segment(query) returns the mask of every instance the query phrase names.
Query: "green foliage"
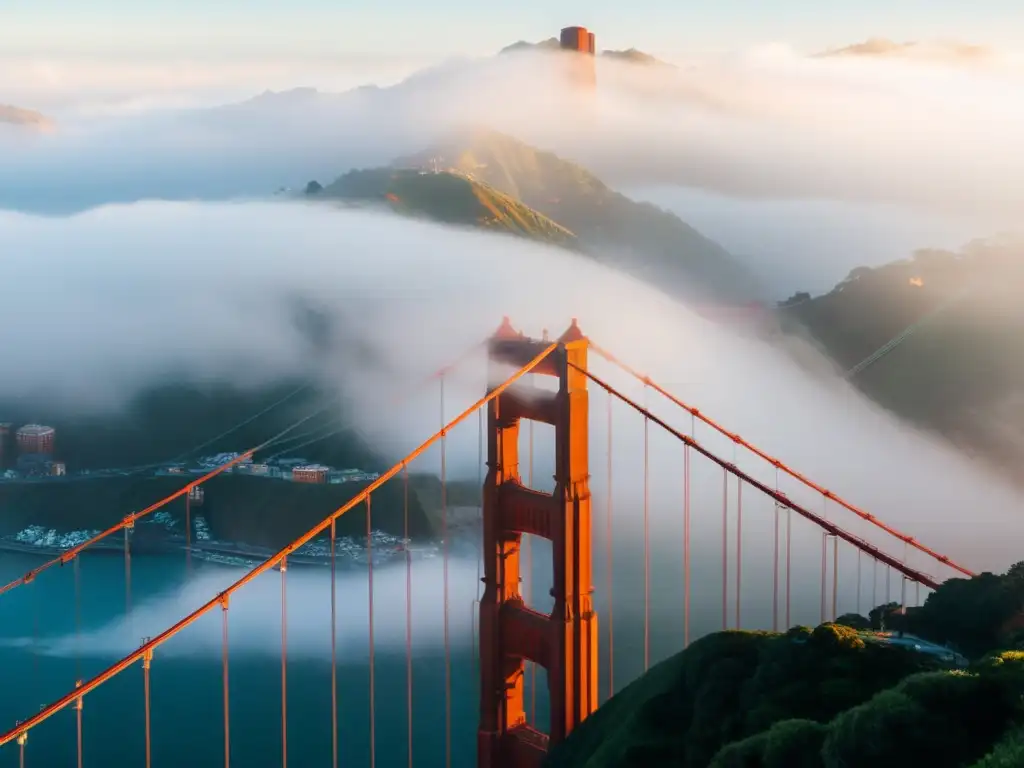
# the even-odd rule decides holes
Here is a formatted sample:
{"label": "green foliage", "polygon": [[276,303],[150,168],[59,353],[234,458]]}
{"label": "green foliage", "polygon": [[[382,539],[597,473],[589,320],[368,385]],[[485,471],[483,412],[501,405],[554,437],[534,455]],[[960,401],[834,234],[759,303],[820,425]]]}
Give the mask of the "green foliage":
{"label": "green foliage", "polygon": [[415,155],[395,160],[395,167],[427,168],[434,157],[445,157],[447,167],[523,203],[576,234],[583,249],[598,260],[607,259],[618,268],[655,283],[669,292],[697,295],[697,286],[721,300],[749,301],[761,297],[762,291],[754,275],[718,244],[705,237],[671,213],[646,203],[637,202],[611,189],[593,174],[576,164],[489,129],[475,128],[460,132]]}
{"label": "green foliage", "polygon": [[864,631],[872,629],[870,620],[858,614],[850,613],[839,616],[834,623],[840,625],[848,627],[858,631]]}
{"label": "green foliage", "polygon": [[970,768],[1019,768],[1024,765],[1024,728],[1018,728],[1008,732],[989,754],[973,764]]}
{"label": "green foliage", "polygon": [[778,723],[795,719],[822,723],[893,685],[908,674],[934,667],[929,658],[898,647],[866,642],[851,628],[830,624],[813,629],[798,626],[783,634],[729,631],[706,636],[633,683],[586,720],[550,759],[550,766],[628,766],[627,755],[638,742],[649,752],[656,747],[681,767],[702,768],[717,759],[717,766],[760,765],[758,755],[787,755],[805,748],[798,745],[819,738],[804,725],[789,726],[763,741],[739,743],[768,731]]}
{"label": "green foliage", "polygon": [[908,630],[936,642],[950,644],[969,656],[977,656],[993,650],[1011,645],[1022,627],[1013,626],[1013,622],[1024,610],[1024,563],[1017,563],[1004,575],[984,573],[970,579],[949,579],[929,596],[924,605],[908,617]]}
{"label": "green foliage", "polygon": [[572,232],[521,202],[482,182],[461,174],[445,172],[435,173],[384,168],[350,171],[325,188],[320,196],[329,199],[365,202],[374,201],[387,205],[397,212],[413,216],[420,216],[448,224],[482,228],[576,249],[578,240]]}
{"label": "green foliage", "polygon": [[[1005,650],[989,654],[966,669],[948,669],[934,656],[880,641],[875,635],[837,622],[812,628],[797,626],[782,634],[758,632],[724,632],[704,637],[627,687],[583,723],[549,757],[548,765],[605,767],[671,765],[692,768],[836,768],[924,765],[939,768],[1023,766],[1024,736],[1024,650]],[[961,584],[939,589],[932,609],[898,617],[907,624],[936,623],[965,632],[956,620],[940,621],[940,610],[961,611],[960,599],[1000,602],[989,593],[1014,597],[1024,580],[1024,565],[1015,565],[1005,576],[982,575],[971,592]],[[872,610],[872,622],[895,619],[891,603]],[[864,626],[870,620],[847,615],[845,622]]]}

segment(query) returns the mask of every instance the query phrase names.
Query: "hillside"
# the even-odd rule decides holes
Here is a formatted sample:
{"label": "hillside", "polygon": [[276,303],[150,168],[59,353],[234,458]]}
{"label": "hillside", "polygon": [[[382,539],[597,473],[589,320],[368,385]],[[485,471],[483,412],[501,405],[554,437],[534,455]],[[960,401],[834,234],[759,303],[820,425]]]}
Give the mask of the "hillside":
{"label": "hillside", "polygon": [[877,402],[918,424],[939,431],[964,448],[1003,464],[1024,480],[1019,468],[1024,460],[1024,307],[1020,300],[1020,287],[1024,282],[1024,245],[1010,241],[976,242],[962,252],[920,251],[910,259],[874,269],[858,268],[831,292],[793,305],[782,312],[785,327],[794,334],[805,330],[844,371],[849,371],[894,339],[911,330],[893,350],[857,372],[851,380]]}
{"label": "hillside", "polygon": [[446,224],[479,228],[570,248],[577,248],[577,239],[573,233],[515,199],[482,182],[457,173],[378,168],[351,171],[314,194],[319,198],[382,204],[401,214],[426,218]]}
{"label": "hillside", "polygon": [[992,58],[994,51],[984,46],[956,43],[897,42],[883,38],[872,38],[861,42],[815,54],[815,58],[848,58],[852,57],[871,58],[895,58],[956,64],[976,63]]}
{"label": "hillside", "polygon": [[[655,667],[614,696],[585,721],[548,758],[550,768],[618,768],[665,765],[687,768],[827,768],[928,765],[934,768],[1017,768],[1011,757],[1022,749],[1024,653],[1012,650],[1022,639],[997,630],[1018,612],[1024,595],[1024,563],[999,576],[988,574],[946,582],[924,604],[901,618],[895,603],[872,610],[871,625],[876,629],[884,612],[887,621],[905,622],[913,635],[938,642],[954,642],[978,660],[963,668],[937,654],[919,653],[888,641],[891,636],[867,630],[867,618],[851,615],[813,629],[797,626],[785,633],[731,631],[708,635]],[[846,622],[864,627],[854,631]]]}
{"label": "hillside", "polygon": [[576,235],[580,247],[595,258],[653,283],[674,295],[689,296],[709,293],[720,301],[747,301],[760,298],[760,289],[754,276],[718,244],[704,236],[671,213],[647,203],[639,203],[611,189],[584,168],[495,131],[480,128],[461,131],[438,144],[393,162],[395,168],[428,169],[436,165],[483,183],[537,211]]}

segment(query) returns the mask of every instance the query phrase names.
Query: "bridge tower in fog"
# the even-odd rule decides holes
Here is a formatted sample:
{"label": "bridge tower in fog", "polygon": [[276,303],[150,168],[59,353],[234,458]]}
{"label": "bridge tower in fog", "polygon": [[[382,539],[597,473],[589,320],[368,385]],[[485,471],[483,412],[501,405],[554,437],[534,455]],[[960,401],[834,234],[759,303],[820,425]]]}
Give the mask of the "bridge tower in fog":
{"label": "bridge tower in fog", "polygon": [[[549,743],[557,744],[598,707],[597,617],[592,604],[591,499],[589,485],[588,440],[587,342],[575,321],[558,340],[556,349],[530,374],[556,377],[558,391],[535,388],[520,380],[489,403],[487,423],[487,474],[483,492],[483,533],[484,591],[480,601],[481,710],[478,737],[478,763],[481,768],[541,766]],[[549,495],[524,486],[519,471],[519,424],[524,419],[551,424],[555,429],[555,491]],[[554,607],[549,615],[527,607],[520,592],[520,546],[523,533],[552,541]],[[530,339],[515,331],[506,319],[488,344],[490,362],[521,367],[550,345],[550,341]],[[542,734],[527,723],[524,702],[525,659],[547,669],[550,704],[550,734]]]}
{"label": "bridge tower in fog", "polygon": [[584,27],[574,26],[563,28],[560,33],[560,48],[564,51],[573,53],[569,60],[570,76],[577,87],[591,91],[596,88],[596,41],[594,33],[590,32]]}

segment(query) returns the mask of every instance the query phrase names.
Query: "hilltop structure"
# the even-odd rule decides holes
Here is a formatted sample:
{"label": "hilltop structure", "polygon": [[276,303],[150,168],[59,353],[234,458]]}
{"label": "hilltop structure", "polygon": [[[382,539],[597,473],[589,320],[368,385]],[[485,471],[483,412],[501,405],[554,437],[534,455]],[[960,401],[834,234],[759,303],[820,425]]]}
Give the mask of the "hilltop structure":
{"label": "hilltop structure", "polygon": [[571,76],[578,85],[589,90],[596,88],[596,41],[595,34],[589,31],[584,27],[572,26],[561,29],[559,41],[561,50],[575,53],[571,66]]}

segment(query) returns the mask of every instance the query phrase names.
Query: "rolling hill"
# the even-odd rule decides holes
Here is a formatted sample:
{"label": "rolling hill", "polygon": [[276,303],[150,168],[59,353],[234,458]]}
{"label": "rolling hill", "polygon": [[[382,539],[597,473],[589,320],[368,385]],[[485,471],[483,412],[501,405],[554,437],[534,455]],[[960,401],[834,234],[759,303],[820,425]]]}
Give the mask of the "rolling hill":
{"label": "rolling hill", "polygon": [[690,297],[708,293],[720,301],[744,302],[763,297],[755,276],[723,248],[672,214],[647,203],[639,203],[613,190],[587,170],[552,153],[542,151],[509,136],[482,127],[462,130],[430,148],[395,160],[392,167],[419,170],[440,167],[484,184],[522,203],[576,235],[580,248],[596,259],[655,284],[675,295]]}
{"label": "rolling hill", "polygon": [[351,170],[320,191],[311,190],[320,198],[359,203],[377,203],[404,215],[428,218],[445,224],[478,228],[503,233],[573,249],[577,248],[577,238],[572,232],[515,199],[482,182],[454,172],[434,172],[388,168]]}
{"label": "rolling hill", "polygon": [[901,339],[890,351],[856,371],[851,380],[874,400],[912,422],[940,432],[962,448],[1002,464],[1018,479],[1024,479],[1020,467],[1024,457],[1024,307],[1020,300],[1020,286],[1024,284],[1024,244],[1007,240],[975,242],[959,253],[933,250],[918,251],[912,258],[873,269],[857,268],[828,294],[792,303],[780,313],[789,332],[807,332],[844,371],[852,371],[894,339]]}

